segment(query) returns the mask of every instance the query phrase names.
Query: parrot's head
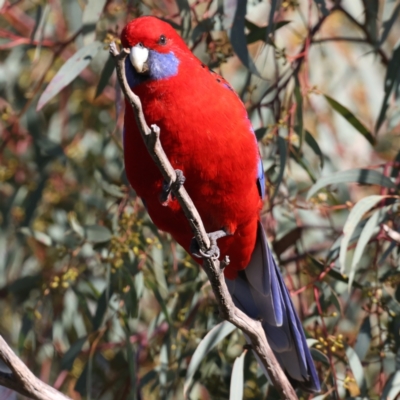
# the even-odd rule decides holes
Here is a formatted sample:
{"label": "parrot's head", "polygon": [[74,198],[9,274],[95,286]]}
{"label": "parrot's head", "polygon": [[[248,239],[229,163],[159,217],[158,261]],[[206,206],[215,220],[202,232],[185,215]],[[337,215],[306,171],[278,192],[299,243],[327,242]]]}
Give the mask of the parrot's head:
{"label": "parrot's head", "polygon": [[129,84],[132,87],[147,80],[156,80],[168,78],[177,74],[179,65],[184,54],[192,55],[184,42],[172,27],[171,25],[155,17],[145,16],[136,19],[128,23],[123,30],[121,36],[121,41],[124,48],[129,48],[130,52],[126,65],[126,72]]}

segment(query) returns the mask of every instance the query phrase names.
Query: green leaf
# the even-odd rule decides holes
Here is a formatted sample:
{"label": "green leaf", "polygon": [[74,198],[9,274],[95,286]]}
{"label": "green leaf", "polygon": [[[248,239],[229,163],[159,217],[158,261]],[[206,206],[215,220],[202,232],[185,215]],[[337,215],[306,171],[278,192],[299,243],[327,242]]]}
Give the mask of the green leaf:
{"label": "green leaf", "polygon": [[95,30],[97,22],[99,21],[105,5],[107,0],[88,0],[84,9],[82,17],[82,21],[84,34],[84,44],[86,45],[92,42],[95,38]]}
{"label": "green leaf", "polygon": [[237,6],[233,23],[230,34],[230,40],[234,51],[242,63],[255,75],[261,78],[261,77],[249,53],[247,46],[247,42],[245,32],[245,16],[247,12],[247,0],[237,1]]}
{"label": "green leaf", "polygon": [[101,225],[87,225],[83,227],[84,231],[84,236],[87,241],[95,243],[103,243],[108,241],[112,238],[112,234],[110,230],[106,227]]}
{"label": "green leaf", "polygon": [[358,357],[356,352],[349,346],[346,346],[346,355],[349,362],[349,365],[352,372],[355,380],[362,394],[366,391],[366,384],[365,380],[363,367]]}
{"label": "green leaf", "polygon": [[36,275],[31,275],[22,277],[17,279],[11,283],[8,287],[8,291],[20,301],[22,301],[30,295],[30,291],[39,287],[40,287],[43,278],[41,273]]}
{"label": "green leaf", "polygon": [[160,292],[157,287],[153,282],[149,282],[148,284],[151,289],[153,290],[155,297],[157,300],[165,317],[165,318],[169,325],[172,325],[172,323],[168,309],[166,303],[160,293]]}
{"label": "green leaf", "polygon": [[299,150],[301,149],[304,138],[303,119],[303,96],[302,96],[300,83],[297,74],[295,77],[295,83],[294,94],[296,102],[296,131],[299,137]]}
{"label": "green leaf", "polygon": [[308,200],[321,189],[327,186],[332,184],[345,183],[355,182],[361,184],[379,185],[391,189],[396,189],[396,185],[392,181],[391,179],[385,176],[379,172],[374,170],[362,169],[355,169],[351,170],[342,171],[338,172],[325,177],[321,177],[310,189],[307,195],[307,200]]}
{"label": "green leaf", "polygon": [[287,153],[287,148],[285,139],[279,136],[277,136],[277,144],[279,152],[280,163],[280,167],[278,176],[275,182],[275,190],[271,198],[271,204],[279,190],[280,185],[283,179],[284,174],[286,165]]}
{"label": "green leaf", "polygon": [[[325,1],[326,0],[314,0],[315,3],[318,9],[319,9],[323,16],[325,16],[329,15],[329,11],[326,6]],[[315,397],[314,399],[316,399]]]}
{"label": "green leaf", "polygon": [[350,290],[356,271],[358,264],[361,259],[362,255],[364,254],[364,250],[372,236],[376,235],[379,231],[379,223],[382,211],[383,210],[377,210],[369,219],[365,225],[362,231],[356,246],[353,257],[352,263],[350,268],[349,277],[349,283],[348,288]]}
{"label": "green leaf", "polygon": [[383,30],[381,37],[378,44],[377,43],[377,48],[379,48],[385,41],[386,40],[393,25],[397,20],[399,14],[400,8],[400,4],[398,4],[395,9],[390,18],[382,24]]}
{"label": "green leaf", "polygon": [[260,128],[259,128],[254,132],[257,139],[257,141],[261,141],[265,135],[267,131],[267,128],[262,127]]}
{"label": "green leaf", "polygon": [[371,132],[362,124],[352,112],[332,98],[328,95],[324,95],[331,107],[340,114],[355,128],[365,137],[372,146],[376,145],[376,140],[373,136]]}
{"label": "green leaf", "polygon": [[382,303],[392,317],[399,316],[400,316],[400,303],[390,294],[383,287],[382,302]]}
{"label": "green leaf", "polygon": [[[339,271],[333,268],[331,268],[328,272],[328,276],[338,281],[348,284],[349,280],[348,280],[347,276],[342,275]],[[314,258],[310,256],[308,258],[316,268],[322,272],[325,271],[326,267],[321,263]],[[359,289],[363,289],[363,286],[357,282],[353,282],[353,286],[358,288]]]}
{"label": "green leaf", "polygon": [[385,385],[383,389],[383,391],[381,399],[384,400],[393,400],[397,399],[400,392],[400,371],[396,371],[388,380]]}
{"label": "green leaf", "polygon": [[389,62],[386,72],[384,87],[385,94],[375,128],[375,132],[378,132],[386,116],[387,109],[389,108],[389,102],[390,96],[394,88],[396,88],[400,83],[400,39],[396,44],[394,48],[391,60]]}
{"label": "green leaf", "polygon": [[81,351],[83,346],[87,340],[87,339],[86,335],[73,343],[66,353],[64,355],[61,360],[61,369],[70,371],[76,358],[80,353]]}
{"label": "green leaf", "polygon": [[[267,38],[267,34],[268,26],[262,27],[258,26],[247,20],[245,20],[245,25],[250,31],[246,37],[247,44],[250,44],[260,40],[274,46],[274,44],[271,39]],[[275,24],[272,29],[273,32],[290,23],[292,21],[280,21]]]}
{"label": "green leaf", "polygon": [[209,32],[213,29],[215,21],[211,18],[206,18],[200,22],[193,30],[191,40],[192,38],[192,42],[194,42],[204,33]]}
{"label": "green leaf", "polygon": [[61,91],[66,86],[70,83],[83,71],[96,55],[102,46],[102,43],[96,41],[80,49],[70,58],[66,61],[48,85],[42,94],[38,102],[37,111],[43,108],[44,105]]}
{"label": "green leaf", "polygon": [[367,315],[364,319],[359,332],[357,338],[354,348],[354,350],[361,361],[363,361],[370,347],[371,339],[372,338],[371,331],[371,324],[369,315]]}
{"label": "green leaf", "polygon": [[191,28],[191,8],[189,3],[188,0],[176,0],[179,10],[181,21],[181,26],[180,28],[182,37],[186,40],[187,39],[188,39]]}
{"label": "green leaf", "polygon": [[275,13],[278,5],[278,0],[271,0],[271,5],[270,10],[268,23],[266,35],[266,39],[267,41],[270,35],[273,31],[274,23],[273,25]]}
{"label": "green leaf", "polygon": [[53,242],[50,236],[40,231],[32,230],[30,228],[26,227],[22,227],[19,231],[27,236],[32,237],[39,242],[45,245],[46,246],[52,246]]}
{"label": "green leaf", "polygon": [[78,392],[81,396],[86,396],[87,392],[87,385],[89,370],[89,364],[87,361],[84,368],[75,385],[74,390]]}
{"label": "green leaf", "polygon": [[[351,211],[349,215],[343,228],[343,237],[340,246],[340,251],[339,258],[342,274],[347,270],[345,265],[347,248],[351,239],[353,233],[358,224],[361,220],[364,214],[372,208],[379,202],[387,196],[376,195],[372,195],[364,198],[357,202]],[[349,278],[349,287],[352,281]]]}
{"label": "green leaf", "polygon": [[107,60],[102,71],[96,91],[95,98],[97,98],[103,91],[109,82],[110,79],[113,73],[115,67],[115,63],[114,60],[111,55],[110,55]]}
{"label": "green leaf", "polygon": [[369,33],[370,37],[372,38],[373,42],[376,42],[377,40],[378,29],[377,26],[379,7],[379,2],[377,1],[365,0],[361,0],[363,1],[365,16],[365,20],[364,25]]}
{"label": "green leaf", "polygon": [[111,285],[109,286],[111,287],[106,287],[103,292],[98,301],[97,306],[96,312],[93,318],[93,331],[94,331],[98,330],[101,326],[103,321],[104,316],[106,313],[108,306],[109,301],[113,293],[113,289]]}
{"label": "green leaf", "polygon": [[305,133],[305,140],[308,145],[320,159],[320,165],[322,169],[324,165],[324,156],[317,142],[314,137],[310,132],[306,130]]}
{"label": "green leaf", "polygon": [[131,400],[136,400],[136,395],[137,391],[136,388],[138,380],[137,378],[136,363],[136,359],[133,345],[130,340],[130,332],[126,329],[126,337],[125,341],[126,345],[127,358],[129,369],[129,376],[130,380],[129,391],[129,396],[126,397]]}
{"label": "green leaf", "polygon": [[203,360],[210,351],[222,340],[236,329],[234,325],[226,321],[224,321],[212,328],[202,340],[199,344],[192,356],[190,363],[187,370],[184,386],[184,397],[188,398],[189,393],[188,391],[191,387],[194,375]]}
{"label": "green leaf", "polygon": [[231,376],[230,387],[230,391],[229,400],[243,400],[244,384],[244,362],[245,356],[248,351],[244,350],[239,358],[238,356],[234,363]]}

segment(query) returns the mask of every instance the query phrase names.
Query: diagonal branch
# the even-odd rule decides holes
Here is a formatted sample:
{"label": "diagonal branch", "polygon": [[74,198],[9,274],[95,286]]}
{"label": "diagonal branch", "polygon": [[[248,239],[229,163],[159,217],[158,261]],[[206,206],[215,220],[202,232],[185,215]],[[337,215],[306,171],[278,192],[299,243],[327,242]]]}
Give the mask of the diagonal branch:
{"label": "diagonal branch", "polygon": [[13,390],[29,398],[37,400],[71,400],[70,398],[64,395],[52,387],[46,384],[36,377],[11,349],[1,335],[0,338],[0,358],[7,366],[11,372],[7,373],[0,371],[0,385]]}
{"label": "diagonal branch", "polygon": [[[256,354],[266,369],[273,384],[284,400],[298,400],[297,395],[288,380],[269,345],[260,321],[253,320],[237,308],[236,308],[228,291],[223,274],[223,266],[218,260],[210,259],[204,259],[203,268],[209,279],[218,304],[221,317],[230,322],[240,329],[249,337],[252,349]],[[124,49],[119,53],[114,43],[110,43],[110,52],[116,63],[117,76],[124,94],[133,109],[138,127],[142,137],[151,156],[161,172],[164,179],[168,182],[175,182],[176,174],[161,145],[160,138],[160,129],[155,125],[147,126],[139,97],[133,93],[127,82],[125,72],[125,59],[129,53],[129,49]],[[179,189],[173,191],[192,228],[195,237],[199,244],[201,250],[205,251],[211,246],[200,216],[195,206],[183,185]],[[225,259],[225,263],[230,262]]]}

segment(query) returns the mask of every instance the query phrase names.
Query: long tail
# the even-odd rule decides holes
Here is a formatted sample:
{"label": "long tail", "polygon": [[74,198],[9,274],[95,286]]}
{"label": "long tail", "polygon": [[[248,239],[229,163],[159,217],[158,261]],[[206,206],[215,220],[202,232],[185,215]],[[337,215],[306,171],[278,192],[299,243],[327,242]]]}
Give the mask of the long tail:
{"label": "long tail", "polygon": [[246,269],[240,272],[235,280],[226,280],[227,285],[236,306],[252,318],[261,320],[269,343],[277,358],[293,385],[311,392],[320,392],[320,384],[310,352],[307,345],[302,325],[298,317],[283,279],[269,247],[263,227],[259,221],[258,225],[257,242],[250,263]]}

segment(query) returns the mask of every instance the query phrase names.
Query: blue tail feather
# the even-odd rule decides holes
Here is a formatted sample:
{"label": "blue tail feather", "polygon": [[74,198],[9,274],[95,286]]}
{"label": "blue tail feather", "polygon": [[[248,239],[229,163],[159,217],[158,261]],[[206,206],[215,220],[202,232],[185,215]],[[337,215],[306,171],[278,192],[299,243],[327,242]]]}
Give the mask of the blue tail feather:
{"label": "blue tail feather", "polygon": [[310,352],[308,348],[302,325],[298,317],[281,274],[270,249],[261,223],[258,224],[257,243],[249,265],[245,270],[240,272],[235,280],[226,280],[227,285],[236,306],[252,318],[262,320],[262,324],[270,345],[283,368],[291,381],[306,390],[312,392],[320,392],[320,384]]}

